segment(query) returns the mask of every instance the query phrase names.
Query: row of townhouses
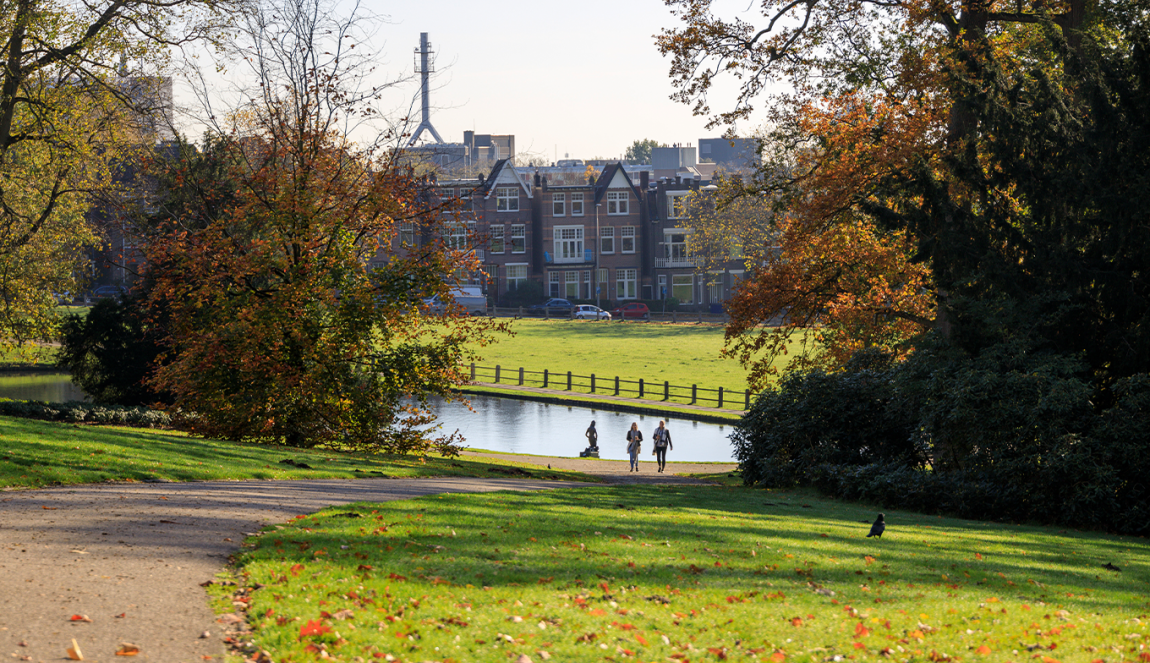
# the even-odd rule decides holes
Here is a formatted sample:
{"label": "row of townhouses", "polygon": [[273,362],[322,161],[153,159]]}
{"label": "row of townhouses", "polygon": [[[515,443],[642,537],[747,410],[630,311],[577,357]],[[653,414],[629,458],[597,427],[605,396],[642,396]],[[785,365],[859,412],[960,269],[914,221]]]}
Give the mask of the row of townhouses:
{"label": "row of townhouses", "polygon": [[[679,199],[702,187],[699,177],[664,177],[652,182],[648,170],[630,171],[621,163],[610,164],[599,170],[517,167],[506,159],[495,162],[489,174],[470,179],[437,180],[433,185],[433,205],[459,199],[462,210],[445,238],[451,246],[473,250],[483,266],[482,271],[455,276],[461,284],[480,285],[493,303],[506,302],[508,293],[533,280],[542,285],[545,296],[592,301],[613,305],[631,300],[662,300],[674,297],[682,306],[700,310],[718,310],[745,273],[742,261],[732,261],[703,270],[686,248],[691,229]],[[400,233],[394,250],[422,241],[414,227]]]}

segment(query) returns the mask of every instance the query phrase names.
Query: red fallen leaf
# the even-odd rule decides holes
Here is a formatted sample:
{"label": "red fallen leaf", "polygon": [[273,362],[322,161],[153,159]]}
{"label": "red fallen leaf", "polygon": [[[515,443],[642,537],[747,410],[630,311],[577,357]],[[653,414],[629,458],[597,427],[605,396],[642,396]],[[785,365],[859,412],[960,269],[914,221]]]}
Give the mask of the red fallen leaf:
{"label": "red fallen leaf", "polygon": [[395,580],[401,582],[408,580],[406,577],[395,573],[390,573],[388,577],[392,580]]}
{"label": "red fallen leaf", "polygon": [[292,576],[298,576],[300,572],[305,568],[303,564],[295,564],[290,568],[290,572]]}
{"label": "red fallen leaf", "polygon": [[373,567],[369,565],[363,564],[362,564],[357,567],[358,572],[359,571],[369,571],[373,570]]}
{"label": "red fallen leaf", "polygon": [[724,649],[710,647],[712,648],[707,648],[707,650],[721,660],[726,660],[727,657]]}
{"label": "red fallen leaf", "polygon": [[644,646],[648,646],[649,644],[647,640],[641,635],[636,633],[635,637],[638,642]]}
{"label": "red fallen leaf", "polygon": [[797,617],[790,619],[792,626],[797,627],[801,627],[803,623],[802,619],[798,617]]}
{"label": "red fallen leaf", "polygon": [[313,644],[310,644],[305,647],[305,651],[312,653],[318,654],[321,650]]}
{"label": "red fallen leaf", "polygon": [[274,609],[269,608],[265,613],[264,616],[267,617],[271,617],[274,613]]}
{"label": "red fallen leaf", "polygon": [[122,613],[117,615],[113,616],[116,618],[124,618],[126,617],[126,613]]}
{"label": "red fallen leaf", "polygon": [[785,655],[781,652],[776,651],[770,656],[770,660],[774,663],[782,663],[785,659]]}
{"label": "red fallen leaf", "polygon": [[42,506],[42,509],[47,510],[56,510],[59,508],[57,507]]}
{"label": "red fallen leaf", "polygon": [[85,615],[75,614],[70,617],[70,621],[75,622],[86,622],[90,623],[94,621]]}
{"label": "red fallen leaf", "polygon": [[320,611],[320,617],[326,619],[328,619],[332,617],[331,613],[330,613],[326,611]]}
{"label": "red fallen leaf", "polygon": [[863,623],[859,622],[855,628],[855,633],[856,637],[867,637],[870,633],[869,629],[867,629]]}
{"label": "red fallen leaf", "polygon": [[975,653],[982,655],[987,655],[991,653],[991,649],[986,645],[982,645],[975,650]]}
{"label": "red fallen leaf", "polygon": [[606,611],[602,609],[593,609],[588,612],[592,616],[602,616],[606,614]]}
{"label": "red fallen leaf", "polygon": [[979,560],[983,560],[983,556],[979,553],[976,552],[975,554],[975,558]]}
{"label": "red fallen leaf", "polygon": [[140,651],[139,647],[130,643],[122,643],[115,653],[116,656],[134,656],[139,655]]}
{"label": "red fallen leaf", "polygon": [[330,627],[317,620],[308,620],[304,626],[301,626],[300,633],[300,638],[322,635],[333,631]]}
{"label": "red fallen leaf", "polygon": [[866,647],[860,642],[853,642],[853,647],[857,649],[862,649]]}
{"label": "red fallen leaf", "polygon": [[606,582],[602,582],[599,586],[603,591],[605,593],[610,593],[609,587],[607,583]]}
{"label": "red fallen leaf", "polygon": [[290,619],[286,617],[277,617],[276,622],[277,626],[283,626],[288,623]]}

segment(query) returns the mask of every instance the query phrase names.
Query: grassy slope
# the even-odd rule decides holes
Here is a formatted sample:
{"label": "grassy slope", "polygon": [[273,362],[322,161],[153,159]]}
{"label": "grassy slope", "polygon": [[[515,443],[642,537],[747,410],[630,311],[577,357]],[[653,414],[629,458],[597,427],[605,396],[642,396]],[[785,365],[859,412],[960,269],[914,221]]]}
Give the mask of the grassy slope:
{"label": "grassy slope", "polygon": [[476,364],[492,367],[499,364],[509,376],[521,366],[530,371],[546,370],[564,375],[568,371],[585,376],[594,373],[598,379],[643,379],[653,385],[668,381],[674,385],[689,386],[694,384],[711,389],[720,387],[741,392],[746,386],[746,371],[736,360],[722,357],[724,328],[714,325],[643,323],[613,324],[568,320],[516,320],[513,325],[515,336],[502,339],[494,345],[476,349],[483,358]]}
{"label": "grassy slope", "polygon": [[[887,536],[880,540],[863,538],[875,511],[803,495],[737,488],[599,487],[528,494],[449,495],[328,510],[262,533],[239,558],[239,568],[251,587],[249,621],[256,626],[253,641],[279,661],[314,661],[321,647],[340,660],[463,661],[534,659],[583,660],[693,661],[751,657],[772,661],[869,660],[1138,660],[1150,631],[1146,622],[1150,551],[1143,540],[889,512]],[[1100,568],[1107,561],[1122,567],[1119,573]]]}
{"label": "grassy slope", "polygon": [[[433,457],[351,454],[320,450],[299,450],[192,438],[177,432],[79,425],[0,417],[0,487],[37,487],[118,480],[138,481],[151,480],[189,481],[194,480],[285,479],[441,476],[507,476],[499,470],[520,464],[491,459],[448,459]],[[543,470],[533,466],[521,466],[528,468],[522,477],[588,480],[579,473]],[[285,459],[309,465],[311,469],[300,468],[278,462]]]}

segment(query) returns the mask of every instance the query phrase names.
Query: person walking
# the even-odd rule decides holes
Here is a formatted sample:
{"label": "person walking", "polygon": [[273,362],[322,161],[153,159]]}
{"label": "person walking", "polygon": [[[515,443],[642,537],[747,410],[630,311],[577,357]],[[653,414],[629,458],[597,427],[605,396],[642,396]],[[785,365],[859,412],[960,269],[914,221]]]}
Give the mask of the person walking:
{"label": "person walking", "polygon": [[639,472],[638,459],[641,449],[641,442],[643,438],[641,431],[639,431],[637,423],[632,423],[631,427],[626,434],[626,439],[628,443],[626,448],[629,455],[631,468],[629,471]]}
{"label": "person walking", "polygon": [[666,455],[668,450],[673,448],[669,432],[665,426],[665,421],[660,421],[652,436],[654,448],[658,463],[658,472],[664,472],[666,461]]}

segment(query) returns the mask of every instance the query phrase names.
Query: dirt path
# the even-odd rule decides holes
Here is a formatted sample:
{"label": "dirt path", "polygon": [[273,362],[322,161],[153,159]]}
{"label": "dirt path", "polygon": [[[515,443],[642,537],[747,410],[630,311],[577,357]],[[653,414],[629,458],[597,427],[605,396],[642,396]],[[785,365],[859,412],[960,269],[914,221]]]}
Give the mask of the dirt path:
{"label": "dirt path", "polygon": [[[118,644],[129,641],[142,649],[137,659],[162,663],[188,663],[223,659],[222,633],[199,584],[212,579],[250,531],[332,505],[358,501],[390,501],[443,492],[482,492],[498,490],[533,490],[590,485],[559,482],[469,478],[408,479],[218,482],[90,485],[0,493],[0,656],[19,661],[61,661],[74,637],[88,661],[134,660],[114,657]],[[656,473],[651,462],[638,473],[627,473],[627,462],[480,454],[592,473],[611,483],[698,483],[684,477]],[[733,466],[669,464],[668,471],[721,471]],[[72,615],[84,615],[92,621],[71,621]]]}
{"label": "dirt path", "polygon": [[658,473],[656,463],[652,458],[649,453],[640,459],[640,472],[629,472],[629,462],[625,460],[609,460],[577,458],[546,457],[489,452],[479,452],[465,451],[464,456],[496,458],[518,462],[549,466],[555,469],[572,470],[595,476],[607,483],[620,484],[699,484],[699,480],[677,475],[686,474],[733,472],[737,467],[737,463],[692,463],[668,461],[664,473]]}

